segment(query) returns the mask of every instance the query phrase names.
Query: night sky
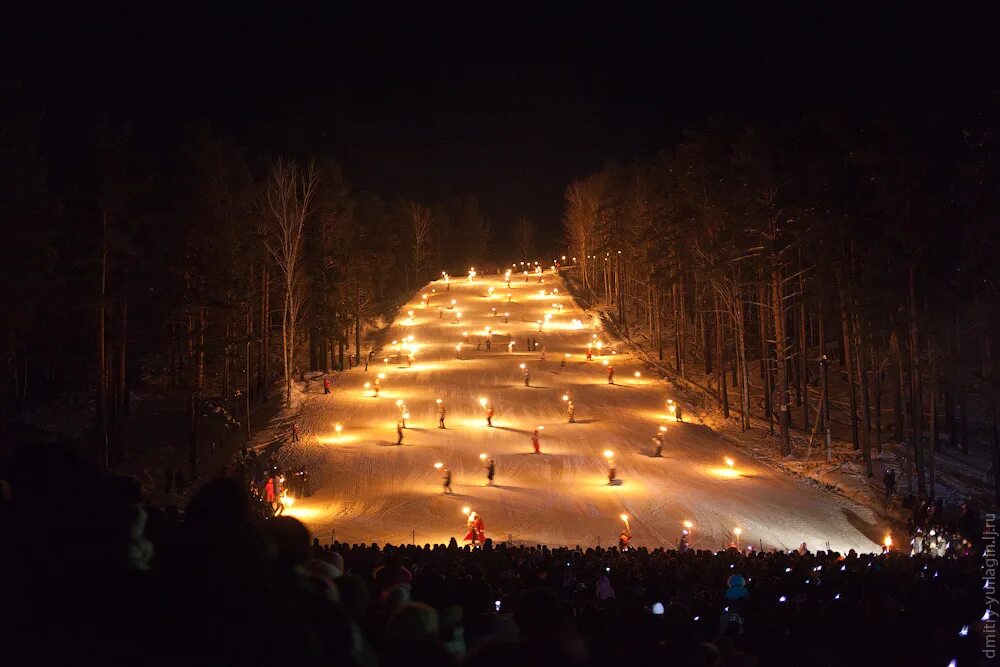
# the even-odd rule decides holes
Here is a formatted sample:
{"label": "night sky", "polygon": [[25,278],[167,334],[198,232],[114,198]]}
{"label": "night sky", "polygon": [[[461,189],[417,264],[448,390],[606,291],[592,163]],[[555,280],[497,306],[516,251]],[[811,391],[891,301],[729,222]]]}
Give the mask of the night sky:
{"label": "night sky", "polygon": [[478,194],[496,226],[529,214],[555,237],[567,181],[595,170],[609,158],[625,162],[675,144],[684,130],[719,112],[731,120],[762,115],[793,119],[816,109],[878,114],[920,109],[943,114],[971,114],[996,81],[997,24],[995,5],[976,14],[878,10],[839,3],[827,10],[745,9],[736,12],[721,2],[697,14],[689,10],[642,13],[605,3],[597,13],[495,5],[496,13],[462,7],[449,13],[403,12],[391,4],[294,12],[289,5],[259,12],[236,4],[226,11],[165,3],[155,15],[135,3],[98,13],[37,13],[11,17],[3,31],[4,61],[30,97],[45,108],[50,152],[58,152],[60,140],[100,114],[153,131],[204,119],[257,152],[334,155],[344,166],[349,180],[360,187],[435,203],[459,194]]}

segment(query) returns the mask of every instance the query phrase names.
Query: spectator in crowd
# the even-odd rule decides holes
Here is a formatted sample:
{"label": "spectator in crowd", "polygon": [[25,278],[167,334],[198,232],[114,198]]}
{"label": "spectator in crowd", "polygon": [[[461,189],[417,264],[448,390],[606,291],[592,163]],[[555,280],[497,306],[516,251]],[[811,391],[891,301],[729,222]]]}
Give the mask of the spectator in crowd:
{"label": "spectator in crowd", "polygon": [[[149,505],[135,480],[109,475],[82,461],[67,447],[37,445],[15,451],[3,464],[4,494],[0,496],[0,581],[6,600],[3,629],[5,656],[28,656],[29,664],[75,664],[84,656],[100,656],[101,665],[351,665],[473,665],[477,667],[713,665],[914,665],[979,664],[986,629],[980,554],[948,547],[948,557],[934,553],[841,554],[831,551],[678,550],[630,545],[628,549],[495,544],[488,538],[474,549],[452,540],[446,545],[321,544],[296,518],[272,516],[246,488],[270,469],[246,456],[247,483],[230,476],[201,483],[182,513]],[[967,507],[948,534],[977,529],[975,513]]]}

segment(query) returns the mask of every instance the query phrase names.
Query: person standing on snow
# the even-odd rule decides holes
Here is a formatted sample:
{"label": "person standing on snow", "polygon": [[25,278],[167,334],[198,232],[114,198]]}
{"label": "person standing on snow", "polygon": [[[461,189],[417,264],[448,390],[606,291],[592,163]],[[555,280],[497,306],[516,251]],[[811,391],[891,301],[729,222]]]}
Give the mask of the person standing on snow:
{"label": "person standing on snow", "polygon": [[494,413],[494,409],[492,405],[493,404],[489,404],[486,410],[486,419],[488,427],[493,427],[492,420]]}
{"label": "person standing on snow", "polygon": [[523,372],[524,376],[524,386],[529,388],[530,384],[530,370],[526,367]]}
{"label": "person standing on snow", "polygon": [[575,403],[570,399],[567,404],[568,423],[575,423]]}
{"label": "person standing on snow", "polygon": [[487,476],[488,482],[488,486],[494,486],[494,479],[495,475],[496,467],[494,459],[490,458],[486,466]]}
{"label": "person standing on snow", "polygon": [[619,550],[624,551],[628,549],[631,537],[630,532],[628,528],[622,528],[619,538]]}
{"label": "person standing on snow", "polygon": [[474,511],[469,514],[467,522],[467,533],[464,538],[464,540],[471,543],[473,547],[483,545],[485,541],[485,529],[483,519]]}
{"label": "person standing on snow", "polygon": [[299,434],[297,425],[294,422],[291,426],[291,442],[299,442]]}
{"label": "person standing on snow", "polygon": [[613,366],[609,365],[608,368],[608,384],[614,385],[614,370]]}
{"label": "person standing on snow", "polygon": [[438,429],[446,429],[445,422],[446,410],[443,402],[439,402],[438,412],[439,422]]}
{"label": "person standing on snow", "polygon": [[477,539],[476,520],[478,516],[476,512],[472,510],[467,517],[467,532],[462,540],[466,542],[471,542],[472,546],[475,547]]}
{"label": "person standing on snow", "polygon": [[331,384],[329,378],[324,378],[323,384],[324,390],[324,394],[330,394],[331,392]]}
{"label": "person standing on snow", "polygon": [[452,494],[453,492],[451,486],[451,478],[452,480],[451,472],[449,468],[445,468],[443,472],[443,476],[442,480],[443,486],[443,493],[448,494]]}
{"label": "person standing on snow", "polygon": [[397,433],[397,441],[396,445],[401,445],[403,441],[404,434],[403,433],[403,424],[402,419],[397,421],[397,425],[396,429]]}
{"label": "person standing on snow", "polygon": [[893,495],[894,495],[896,484],[895,473],[893,469],[887,467],[885,471],[883,481],[886,492],[887,501],[891,501]]}
{"label": "person standing on snow", "polygon": [[485,544],[485,528],[484,523],[481,516],[477,514],[475,525],[476,536],[479,543],[481,545]]}
{"label": "person standing on snow", "polygon": [[532,436],[532,443],[533,449],[535,454],[540,454],[540,434],[538,429],[534,429]]}
{"label": "person standing on snow", "polygon": [[661,457],[662,450],[664,443],[664,431],[659,431],[654,435],[653,439],[655,450],[655,457]]}

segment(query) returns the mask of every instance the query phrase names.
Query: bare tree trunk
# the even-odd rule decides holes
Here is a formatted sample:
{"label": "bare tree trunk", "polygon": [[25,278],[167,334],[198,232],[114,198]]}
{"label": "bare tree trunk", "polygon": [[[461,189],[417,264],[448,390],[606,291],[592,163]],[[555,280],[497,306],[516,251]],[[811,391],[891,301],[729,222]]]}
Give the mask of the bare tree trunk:
{"label": "bare tree trunk", "polygon": [[823,310],[823,301],[821,296],[817,304],[817,313],[816,318],[817,322],[818,346],[819,356],[821,359],[827,355],[826,344],[825,317]]}
{"label": "bare tree trunk", "polygon": [[118,367],[117,378],[118,385],[117,392],[117,415],[116,420],[119,426],[118,431],[117,456],[119,460],[124,454],[126,433],[125,420],[129,413],[130,404],[127,383],[127,333],[128,299],[128,271],[124,275],[119,321]]}
{"label": "bare tree trunk", "polygon": [[618,292],[618,298],[619,322],[627,337],[628,333],[628,328],[626,304],[626,295],[627,291],[626,284],[626,278],[623,268],[621,251],[618,251],[616,263],[616,284]]}
{"label": "bare tree trunk", "polygon": [[278,266],[282,279],[283,301],[282,326],[282,351],[284,368],[285,398],[286,406],[291,404],[292,373],[296,358],[297,329],[305,310],[305,294],[302,279],[302,249],[305,237],[305,222],[310,213],[311,202],[319,179],[313,163],[303,172],[291,162],[280,160],[274,166],[266,191],[268,214],[263,226],[265,248]]}
{"label": "bare tree trunk", "polygon": [[700,320],[699,335],[701,343],[705,373],[706,377],[713,375],[713,357],[715,342],[711,326],[718,327],[718,314],[716,310],[714,317],[710,319],[702,312],[706,301],[702,292],[702,285],[696,280],[695,287],[696,292],[695,296],[696,318]]}
{"label": "bare tree trunk", "polygon": [[740,287],[734,287],[734,319],[736,327],[736,337],[737,363],[739,367],[740,381],[739,385],[741,404],[741,427],[744,432],[751,429],[751,406],[749,372],[746,353],[746,336],[745,315]]}
{"label": "bare tree trunk", "polygon": [[[962,453],[967,455],[969,451],[968,423],[967,420],[967,395],[963,390],[958,397],[959,402],[960,428],[961,449]],[[1000,477],[1000,473],[996,476]]]}
{"label": "bare tree trunk", "polygon": [[892,322],[893,331],[890,337],[890,353],[895,357],[897,369],[894,380],[893,403],[893,440],[898,443],[903,441],[905,425],[905,406],[903,401],[904,383],[903,385],[902,352],[897,323]]}
{"label": "bare tree trunk", "polygon": [[728,393],[726,383],[726,372],[724,354],[722,319],[719,304],[718,294],[715,292],[713,302],[714,304],[715,322],[716,373],[718,389],[721,399],[724,417],[729,418],[730,414]]}
{"label": "bare tree trunk", "polygon": [[250,342],[253,336],[252,324],[253,320],[251,314],[250,304],[247,303],[245,318],[246,322],[245,363],[244,416],[246,435],[246,442],[242,448],[244,453],[246,452],[246,444],[251,440],[251,416],[250,393]]}
{"label": "bare tree trunk", "polygon": [[682,378],[686,378],[686,368],[685,364],[686,356],[686,302],[683,266],[680,267],[681,272],[678,279],[678,314],[679,332],[678,336],[679,352],[679,361],[678,372]]}
{"label": "bare tree trunk", "polygon": [[[817,406],[817,423],[819,423],[821,415],[824,431],[829,432],[829,419],[828,398],[829,366],[827,356],[825,315],[823,294],[821,293],[817,301],[816,315],[817,343],[820,362],[821,388],[820,400]],[[826,456],[829,462],[831,452],[828,448]]]}
{"label": "bare tree trunk", "polygon": [[422,276],[425,272],[430,256],[430,252],[427,245],[431,230],[431,213],[428,208],[415,202],[408,202],[407,210],[412,228],[414,241],[413,252],[414,270],[417,284],[422,284]]}
{"label": "bare tree trunk", "polygon": [[654,315],[654,288],[652,284],[652,276],[647,274],[646,293],[646,301],[645,312],[647,323],[647,333],[651,340],[655,332]]}
{"label": "bare tree trunk", "polygon": [[199,338],[197,360],[197,386],[200,393],[203,390],[205,382],[205,349],[206,327],[206,309],[203,305],[199,310]]}
{"label": "bare tree trunk", "polygon": [[874,406],[874,424],[875,448],[877,453],[881,454],[882,450],[881,443],[882,419],[881,402],[884,379],[884,368],[885,356],[881,349],[874,341],[872,322],[869,320],[867,328],[867,339],[870,358],[872,362],[872,379],[874,386],[873,392]]}
{"label": "bare tree trunk", "polygon": [[766,324],[765,309],[766,298],[763,283],[763,277],[761,274],[758,285],[758,322],[760,346],[760,374],[763,386],[764,417],[769,421],[769,430],[773,433],[773,419],[771,399],[772,395],[772,387],[770,381],[770,374],[768,370],[767,328]]}
{"label": "bare tree trunk", "polygon": [[283,369],[283,383],[285,390],[285,404],[290,406],[291,392],[291,372],[290,363],[291,363],[289,330],[291,325],[290,322],[290,303],[291,297],[289,292],[285,293],[282,314],[281,330]]}
{"label": "bare tree trunk", "polygon": [[105,207],[103,213],[100,282],[98,309],[98,357],[97,361],[98,373],[96,412],[96,437],[100,458],[105,469],[110,467],[110,454],[109,450],[107,404],[108,383],[106,353],[106,306],[108,253],[107,242],[107,212]]}
{"label": "bare tree trunk", "polygon": [[[897,438],[897,442],[904,442],[904,436],[907,432],[906,425],[908,417],[908,407],[903,395],[904,389],[907,385],[905,375],[907,365],[903,357],[903,350],[900,333],[897,329],[892,335],[890,342],[897,360],[897,394],[900,407],[899,414],[899,428],[901,435]],[[911,448],[912,444],[912,437],[905,443],[904,452],[908,494],[912,495],[913,489]]]}
{"label": "bare tree trunk", "polygon": [[198,418],[199,392],[195,389],[189,392],[188,419],[188,424],[190,479],[192,483],[197,479],[198,471],[199,452],[198,431]]}
{"label": "bare tree trunk", "polygon": [[920,495],[926,495],[926,485],[923,434],[923,410],[920,386],[920,371],[918,363],[919,343],[915,282],[915,266],[911,265],[909,271],[909,291],[910,339],[909,343],[911,371],[910,381],[913,419],[912,420],[914,436],[914,460],[916,467],[918,491]]}
{"label": "bare tree trunk", "polygon": [[928,451],[929,498],[934,499],[936,494],[936,452],[940,451],[938,436],[937,407],[937,360],[932,336],[928,335],[927,344],[928,348],[929,374],[927,385],[929,394],[929,435],[930,439]]}
{"label": "bare tree trunk", "polygon": [[779,396],[780,402],[778,415],[780,444],[780,451],[783,457],[791,454],[791,448],[789,434],[789,407],[788,374],[786,357],[787,347],[787,337],[785,331],[784,303],[780,265],[777,256],[773,256],[771,263],[771,279],[772,309],[775,337],[775,355],[776,367],[779,374]]}
{"label": "bare tree trunk", "polygon": [[232,359],[231,342],[234,337],[232,329],[233,325],[228,301],[227,297],[227,306],[225,328],[225,342],[223,360],[223,400],[227,410],[231,413],[235,415],[235,408],[233,392],[232,371]]}
{"label": "bare tree trunk", "polygon": [[865,419],[865,426],[862,432],[862,450],[866,473],[869,478],[873,476],[870,439],[870,408],[867,375],[867,360],[862,342],[858,315],[855,308],[853,315],[854,339],[854,351],[856,355],[858,377],[860,388],[861,406]]}
{"label": "bare tree trunk", "polygon": [[844,347],[842,355],[846,366],[846,370],[850,391],[850,417],[853,448],[856,452],[859,448],[859,441],[857,407],[857,393],[850,341],[850,327],[847,309],[847,298],[842,279],[839,269],[836,273],[841,315],[841,340]]}
{"label": "bare tree trunk", "polygon": [[354,314],[355,351],[355,357],[358,364],[361,363],[360,349],[361,333],[361,295],[360,282],[356,288],[356,294]]}
{"label": "bare tree trunk", "polygon": [[681,348],[680,342],[682,333],[682,326],[680,322],[678,303],[679,303],[677,283],[675,281],[671,286],[671,304],[673,313],[674,327],[675,367],[679,371],[682,365]]}
{"label": "bare tree trunk", "polygon": [[806,323],[807,319],[805,292],[805,280],[802,268],[802,258],[800,249],[799,256],[799,364],[799,391],[801,396],[802,416],[803,429],[808,428],[809,420],[809,406],[808,391],[809,385],[807,356],[808,352],[808,344]]}
{"label": "bare tree trunk", "polygon": [[654,304],[655,312],[654,317],[655,321],[658,355],[658,361],[664,361],[664,345],[662,323],[662,297],[659,288],[654,288]]}
{"label": "bare tree trunk", "polygon": [[270,313],[269,298],[270,286],[269,271],[265,265],[262,269],[261,286],[260,338],[259,344],[258,385],[263,400],[267,399],[268,386],[270,381],[269,361],[270,339]]}

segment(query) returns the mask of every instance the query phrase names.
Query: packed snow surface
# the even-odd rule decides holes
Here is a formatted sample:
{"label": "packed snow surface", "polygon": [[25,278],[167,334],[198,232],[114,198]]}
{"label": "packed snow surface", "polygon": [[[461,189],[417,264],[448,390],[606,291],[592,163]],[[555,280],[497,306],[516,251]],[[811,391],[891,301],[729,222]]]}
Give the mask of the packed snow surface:
{"label": "packed snow surface", "polygon": [[[287,464],[308,466],[313,493],[286,512],[303,520],[317,537],[351,542],[438,543],[465,536],[465,508],[483,516],[487,536],[499,541],[590,546],[615,542],[627,514],[635,546],[674,546],[686,521],[692,524],[693,547],[719,550],[734,541],[737,527],[741,546],[793,548],[877,550],[886,531],[871,511],[815,485],[808,484],[752,459],[697,422],[676,423],[666,412],[666,399],[684,402],[667,383],[648,375],[639,361],[619,352],[594,319],[575,304],[557,274],[548,270],[542,276],[513,274],[509,289],[503,276],[456,277],[431,283],[401,309],[373,363],[338,375],[328,396],[320,382],[309,382],[298,420],[301,441],[286,446],[280,456]],[[400,399],[409,413],[402,446],[396,446]],[[661,425],[667,426],[662,457],[653,457],[653,437]],[[482,453],[496,461],[496,486],[488,487]],[[438,462],[451,470],[453,494],[443,494]],[[609,486],[607,450],[613,454],[619,483]],[[417,348],[410,368],[403,344],[410,337]],[[576,423],[568,424],[565,394],[574,401]],[[438,429],[438,398],[446,408],[446,429]],[[379,373],[384,373],[378,398],[363,385],[374,383]],[[487,426],[482,398],[494,407],[493,427]],[[541,454],[533,454],[532,432],[540,427]],[[492,349],[485,350],[486,326],[492,328]],[[585,360],[588,341],[595,347],[593,361]],[[528,337],[537,338],[539,350],[528,351]],[[521,363],[530,371],[530,386],[526,387]],[[608,384],[608,365],[614,368],[614,384]]]}

